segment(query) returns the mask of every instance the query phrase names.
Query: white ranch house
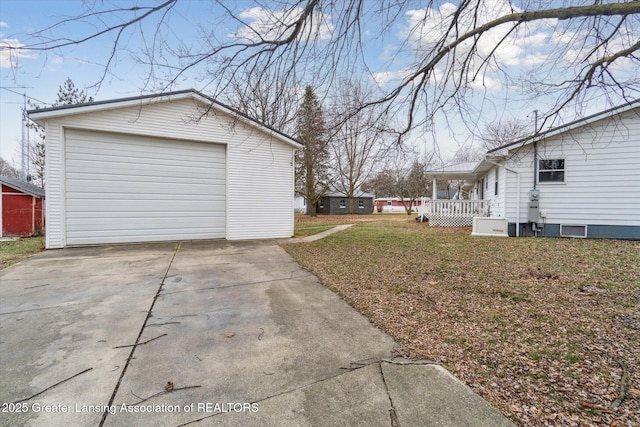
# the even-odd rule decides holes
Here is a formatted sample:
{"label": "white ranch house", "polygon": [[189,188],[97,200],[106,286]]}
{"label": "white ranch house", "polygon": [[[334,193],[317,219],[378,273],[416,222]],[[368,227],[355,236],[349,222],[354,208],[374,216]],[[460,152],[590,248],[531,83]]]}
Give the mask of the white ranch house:
{"label": "white ranch house", "polygon": [[521,140],[488,151],[480,162],[455,165],[428,172],[436,184],[437,180],[462,180],[466,200],[432,200],[422,212],[429,218],[431,225],[471,225],[474,217],[496,218],[492,227],[499,229],[503,223],[505,236],[560,236],[602,238],[640,239],[640,99],[541,133],[534,137]]}

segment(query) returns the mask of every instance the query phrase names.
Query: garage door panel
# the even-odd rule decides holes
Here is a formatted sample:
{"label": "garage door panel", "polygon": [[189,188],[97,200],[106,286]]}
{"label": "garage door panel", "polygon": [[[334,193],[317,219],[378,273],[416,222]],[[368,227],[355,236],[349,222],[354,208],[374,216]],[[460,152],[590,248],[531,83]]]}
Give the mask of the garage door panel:
{"label": "garage door panel", "polygon": [[[87,237],[86,235],[72,236],[73,245],[87,245],[110,244],[124,243],[169,241],[188,240],[198,240],[203,238],[201,230],[197,230],[193,233],[189,233],[181,229],[172,233],[166,232],[161,234],[156,230],[152,230],[157,234],[151,234],[147,231],[140,232],[140,234],[132,234],[126,238],[128,240],[123,240],[121,236],[114,235],[113,233],[102,233],[102,235]],[[217,233],[217,230],[204,230],[207,232],[213,234]]]}
{"label": "garage door panel", "polygon": [[[149,175],[144,176],[131,174],[114,176],[102,177],[97,181],[95,179],[97,174],[83,173],[81,174],[76,173],[72,174],[67,174],[67,179],[69,183],[69,188],[76,188],[81,190],[92,184],[102,186],[102,183],[112,185],[125,185],[134,182],[138,182],[157,183],[157,176]],[[215,183],[208,178],[204,178],[200,175],[191,174],[191,177],[185,176],[171,176],[171,174],[166,175],[172,178],[172,185],[206,185],[211,187],[217,191],[219,189],[224,189],[224,184],[219,182]],[[221,175],[218,181],[224,181],[225,177]],[[94,184],[94,182],[98,182],[101,184]]]}
{"label": "garage door panel", "polygon": [[226,197],[225,146],[213,144],[76,130],[67,130],[65,143],[66,181],[66,226],[67,244],[72,245],[212,238],[224,238],[226,234]]}
{"label": "garage door panel", "polygon": [[[80,156],[76,158],[70,156],[66,158],[71,161],[77,162],[78,169],[76,172],[107,174],[115,169],[119,173],[123,172],[122,166],[125,165],[136,168],[128,170],[130,174],[138,175],[140,174],[144,175],[149,173],[149,171],[154,172],[159,168],[164,168],[169,167],[169,171],[178,171],[187,172],[200,169],[205,168],[217,163],[218,167],[223,167],[225,163],[219,162],[208,162],[206,158],[202,159],[198,158],[191,162],[184,160],[179,161],[171,158],[164,159],[150,158],[146,159],[122,157],[113,159],[104,160],[99,157]],[[201,156],[208,154],[200,152],[193,155]],[[97,165],[101,169],[96,169]]]}
{"label": "garage door panel", "polygon": [[[217,212],[217,204],[202,203],[195,205],[191,204],[190,209],[186,210],[177,203],[169,206],[165,203],[161,203],[157,201],[148,201],[148,203],[109,203],[104,201],[94,200],[91,208],[86,207],[86,203],[77,201],[68,205],[70,211],[67,217],[71,219],[87,217],[93,218],[110,217],[123,220],[137,216],[133,214],[155,211],[172,215],[178,221],[182,215],[187,215],[190,213],[207,214],[207,216],[218,217],[221,213]],[[102,213],[96,212],[102,209]],[[75,224],[69,224],[71,227]],[[150,214],[149,217],[155,216]]]}
{"label": "garage door panel", "polygon": [[87,207],[86,201],[81,200],[69,201],[68,206],[69,214],[66,216],[71,219],[86,217],[94,218],[111,217],[125,220],[131,216],[129,214],[149,212],[152,218],[151,212],[157,212],[171,214],[176,220],[180,220],[180,215],[186,215],[192,212],[197,213],[204,213],[212,217],[216,217],[224,213],[218,211],[219,204],[206,202],[190,203],[189,209],[185,209],[180,203],[173,203],[169,205],[164,201],[156,201],[152,200],[141,202],[141,201],[125,203],[121,202],[113,202],[95,199],[90,201],[93,206]]}
{"label": "garage door panel", "polygon": [[[135,135],[129,135],[79,130],[75,130],[69,129],[66,134],[72,134],[73,139],[79,143],[70,147],[65,151],[70,155],[77,153],[83,153],[103,155],[108,155],[113,154],[113,150],[117,150],[119,154],[125,157],[129,154],[133,157],[141,157],[145,158],[157,156],[163,157],[167,155],[167,148],[157,144],[158,139]],[[189,159],[193,158],[192,152],[202,152],[202,142],[191,142],[190,146],[184,144],[178,149],[171,150],[176,154],[177,158]],[[115,139],[120,135],[125,136],[125,139]],[[135,139],[136,143],[132,145],[130,141]],[[183,143],[189,144],[190,141],[183,140]]]}
{"label": "garage door panel", "polygon": [[[213,162],[198,159],[193,161],[183,160],[179,160],[170,157],[166,158],[151,158],[145,159],[125,157],[111,156],[105,160],[95,156],[69,156],[68,160],[82,162],[79,165],[79,171],[106,174],[115,169],[120,172],[122,171],[122,165],[125,164],[136,168],[129,172],[136,174],[140,171],[154,171],[159,167],[166,167],[170,166],[172,170],[183,170],[188,172],[194,168],[208,167]],[[95,169],[96,166],[100,166],[100,170]],[[225,163],[218,163],[222,167]],[[201,155],[204,153],[199,153],[196,155]]]}
{"label": "garage door panel", "polygon": [[[125,221],[121,220],[113,222],[112,218],[93,218],[89,220],[78,220],[79,225],[96,229],[96,236],[99,233],[106,235],[114,231],[128,231],[128,234],[134,235],[177,233],[179,230],[195,232],[199,232],[206,227],[198,226],[198,222],[206,220],[204,216],[186,218],[181,222],[176,222],[174,218],[153,218],[152,222],[145,218],[131,218]],[[221,227],[208,227],[208,230],[221,231]],[[82,232],[78,229],[77,234]]]}
{"label": "garage door panel", "polygon": [[[109,188],[105,188],[101,183],[93,181],[84,181],[84,183],[76,183],[66,188],[74,194],[70,197],[85,198],[107,198],[111,195],[123,195],[125,200],[133,197],[135,199],[154,199],[161,196],[164,198],[173,197],[180,199],[186,196],[192,201],[195,195],[206,193],[217,194],[224,191],[224,186],[220,185],[197,184],[191,185],[185,183],[181,185],[175,184],[170,188],[161,183],[149,181],[128,183],[125,181],[117,183],[109,182]],[[222,200],[225,198],[221,196]]]}

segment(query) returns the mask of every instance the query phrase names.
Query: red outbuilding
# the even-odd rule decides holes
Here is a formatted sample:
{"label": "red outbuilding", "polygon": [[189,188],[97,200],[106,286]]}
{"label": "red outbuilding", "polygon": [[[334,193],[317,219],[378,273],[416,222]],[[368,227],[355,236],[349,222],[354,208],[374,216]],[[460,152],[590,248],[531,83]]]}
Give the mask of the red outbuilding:
{"label": "red outbuilding", "polygon": [[21,236],[30,236],[42,234],[44,231],[44,225],[43,204],[45,193],[43,189],[28,183],[12,178],[0,176],[1,189],[0,208],[2,215],[0,221],[0,237]]}

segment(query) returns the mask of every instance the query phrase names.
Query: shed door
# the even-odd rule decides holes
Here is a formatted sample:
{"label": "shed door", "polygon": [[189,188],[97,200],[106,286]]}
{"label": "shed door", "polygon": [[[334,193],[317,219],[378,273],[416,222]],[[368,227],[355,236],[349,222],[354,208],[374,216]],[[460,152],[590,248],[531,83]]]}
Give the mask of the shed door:
{"label": "shed door", "polygon": [[73,245],[221,238],[226,236],[225,145],[79,130],[67,130],[65,139],[66,243]]}

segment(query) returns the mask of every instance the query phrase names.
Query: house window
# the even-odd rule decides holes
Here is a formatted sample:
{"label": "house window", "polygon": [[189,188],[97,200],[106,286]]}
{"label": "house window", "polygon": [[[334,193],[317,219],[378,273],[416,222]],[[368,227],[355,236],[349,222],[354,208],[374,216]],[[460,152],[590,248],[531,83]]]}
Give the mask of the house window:
{"label": "house window", "polygon": [[390,200],[388,201],[387,202],[387,206],[392,206],[392,201]]}
{"label": "house window", "polygon": [[565,166],[564,159],[549,159],[545,160],[539,160],[538,165],[538,182],[564,182],[565,172]]}
{"label": "house window", "polygon": [[324,208],[324,199],[321,198],[319,202],[319,207],[320,209]]}
{"label": "house window", "polygon": [[495,169],[494,178],[494,195],[498,196],[498,180],[499,172],[497,168]]}
{"label": "house window", "polygon": [[364,202],[363,200],[359,200],[358,203],[358,208],[364,208]]}
{"label": "house window", "polygon": [[344,199],[340,199],[339,205],[340,203],[340,208],[346,208],[346,200]]}
{"label": "house window", "polygon": [[587,225],[574,225],[560,224],[560,235],[564,237],[576,237],[583,238],[587,237]]}

